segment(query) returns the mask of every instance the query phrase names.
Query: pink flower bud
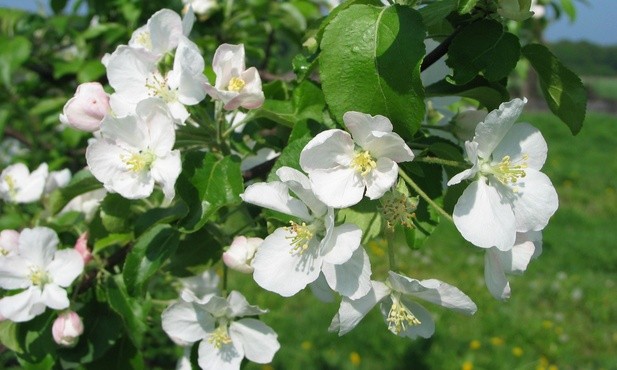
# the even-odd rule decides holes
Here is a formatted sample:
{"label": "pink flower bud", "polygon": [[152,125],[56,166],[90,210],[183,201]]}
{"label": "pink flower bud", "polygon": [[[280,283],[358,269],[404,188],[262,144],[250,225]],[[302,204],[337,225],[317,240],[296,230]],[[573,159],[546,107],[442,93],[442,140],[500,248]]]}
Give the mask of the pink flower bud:
{"label": "pink flower bud", "polygon": [[72,347],[77,343],[78,337],[82,334],[84,329],[82,321],[76,312],[72,311],[66,311],[58,316],[54,322],[52,328],[52,333],[54,340],[58,345],[66,347]]}
{"label": "pink flower bud", "polygon": [[257,248],[258,248],[264,240],[260,238],[247,238],[243,236],[239,236],[234,238],[233,242],[227,251],[222,254],[223,262],[231,269],[244,273],[252,273],[254,269],[251,264]]}
{"label": "pink flower bud", "polygon": [[88,263],[92,258],[92,255],[87,245],[88,237],[88,233],[86,232],[82,234],[81,234],[77,240],[75,244],[74,249],[82,256],[84,263],[84,265]]}
{"label": "pink flower bud", "polygon": [[101,121],[110,110],[109,97],[100,83],[96,82],[80,84],[74,96],[65,105],[63,109],[63,114],[60,115],[60,120],[65,123],[76,129],[84,131],[93,132],[99,130]]}

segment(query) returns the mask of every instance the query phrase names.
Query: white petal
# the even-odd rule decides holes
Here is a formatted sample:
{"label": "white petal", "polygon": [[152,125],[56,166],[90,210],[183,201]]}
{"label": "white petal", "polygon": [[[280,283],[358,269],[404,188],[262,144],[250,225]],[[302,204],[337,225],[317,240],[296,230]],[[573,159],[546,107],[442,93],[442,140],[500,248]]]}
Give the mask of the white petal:
{"label": "white petal", "polygon": [[375,281],[371,281],[372,287],[368,294],[363,297],[356,300],[352,300],[343,296],[341,304],[337,313],[333,319],[328,330],[332,332],[338,332],[339,336],[342,336],[352,330],[373,307],[390,293],[390,289],[383,283]]}
{"label": "white petal", "polygon": [[67,294],[66,290],[55,284],[46,284],[43,289],[41,297],[41,301],[45,303],[49,307],[53,309],[58,310],[68,308],[70,303]]}
{"label": "white petal", "polygon": [[400,136],[396,133],[373,131],[366,142],[362,147],[366,150],[368,150],[373,157],[376,158],[386,157],[398,163],[401,162],[405,162],[413,160],[414,156],[411,150]]}
{"label": "white petal", "polygon": [[244,354],[247,359],[255,363],[264,364],[271,362],[276,352],[280,349],[280,345],[277,339],[277,335],[274,330],[259,320],[247,318],[231,323],[229,329],[229,334],[234,343],[239,342],[242,346],[244,350]]}
{"label": "white petal", "polygon": [[506,134],[520,115],[527,100],[522,100],[517,98],[508,102],[502,103],[499,108],[490,112],[486,117],[483,122],[480,122],[476,128],[474,140],[478,143],[478,154],[481,158],[488,159],[491,155],[496,147],[502,140]]}
{"label": "white petal", "polygon": [[362,231],[356,224],[347,223],[333,228],[330,236],[323,247],[324,257],[324,261],[325,261],[331,264],[341,264],[346,262],[351,258],[353,253],[357,250],[360,244],[362,236]]}
{"label": "white petal", "polygon": [[195,14],[192,6],[189,6],[187,10],[182,19],[182,27],[183,35],[188,37],[194,24],[195,20]]}
{"label": "white petal", "polygon": [[101,132],[103,137],[120,146],[126,150],[141,150],[146,148],[150,142],[147,125],[143,122],[138,120],[136,116],[114,117],[108,114],[103,120],[101,124]]}
{"label": "white petal", "polygon": [[450,186],[455,185],[466,179],[472,178],[479,170],[477,153],[478,143],[474,142],[466,141],[465,143],[465,147],[468,159],[472,162],[472,168],[463,171],[454,176],[448,181],[447,185]]}
{"label": "white petal", "polygon": [[400,292],[406,295],[411,295],[438,305],[460,312],[468,314],[473,314],[478,309],[471,299],[457,288],[444,282],[434,279],[429,279],[420,281],[389,271],[389,282],[393,290]]}
{"label": "white petal", "polygon": [[237,291],[232,291],[227,298],[228,303],[231,310],[230,316],[234,317],[253,316],[264,314],[269,311],[265,310],[253,305],[250,305],[246,299],[242,294]]}
{"label": "white petal", "polygon": [[34,286],[20,293],[0,299],[0,314],[4,317],[15,322],[25,322],[44,312],[46,307],[44,303],[41,302],[41,291],[39,287],[34,287]]}
{"label": "white petal", "polygon": [[521,274],[526,270],[529,263],[536,255],[536,244],[541,243],[541,232],[537,231],[532,231],[530,232],[517,234],[517,238],[515,244],[511,250],[506,253],[502,252],[499,256],[503,256],[501,260],[502,265],[507,273],[516,274]]}
{"label": "white petal", "polygon": [[20,186],[17,193],[15,197],[15,202],[20,203],[28,203],[38,201],[41,197],[43,193],[45,186],[46,180],[48,173],[48,167],[46,163],[43,163],[34,171],[30,174],[27,181]]}
{"label": "white petal", "polygon": [[373,200],[381,198],[395,183],[398,176],[398,164],[385,156],[377,160],[375,168],[365,177],[366,187],[366,196]]}
{"label": "white petal", "polygon": [[311,188],[310,181],[307,176],[297,170],[290,167],[283,166],[276,171],[276,174],[282,182],[286,184],[302,202],[310,208],[313,214],[317,217],[323,216],[327,210],[327,206],[322,202],[317,199]]}
{"label": "white petal", "polygon": [[175,127],[173,117],[171,116],[166,104],[161,99],[153,98],[140,101],[136,108],[136,113],[142,121],[137,125],[142,128],[139,139],[145,141],[142,145],[146,146],[158,156],[163,156],[169,153],[173,148],[175,140]]}
{"label": "white petal", "polygon": [[248,186],[243,194],[240,195],[245,202],[253,204],[280,212],[309,221],[313,219],[309,213],[307,207],[300,200],[293,198],[289,195],[288,186],[281,182],[275,181],[267,183],[256,183]]}
{"label": "white petal", "polygon": [[497,191],[492,187],[486,184],[484,180],[480,179],[471,183],[462,194],[456,204],[453,213],[453,219],[456,226],[463,237],[474,245],[484,248],[495,246],[502,250],[510,249],[514,243],[516,235],[516,222],[511,205],[500,197]]}
{"label": "white petal", "polygon": [[[548,149],[547,144],[539,130],[527,123],[517,123],[511,128],[500,143],[495,149],[493,153],[493,161],[499,162],[505,155],[510,156],[512,163],[526,163],[529,168],[540,170],[545,162]],[[523,155],[527,155],[528,159],[523,161]]]}
{"label": "white petal", "polygon": [[233,341],[229,344],[224,344],[218,349],[211,343],[207,340],[202,340],[198,349],[198,361],[199,367],[203,370],[239,370],[244,354],[241,344]]}
{"label": "white petal", "polygon": [[303,170],[311,176],[312,171],[321,170],[331,170],[339,168],[339,166],[348,166],[354,156],[354,143],[349,133],[338,129],[332,129],[320,133],[308,142],[301,152],[299,162]]}
{"label": "white petal", "polygon": [[100,140],[92,141],[88,146],[86,150],[86,159],[90,170],[95,178],[104,184],[109,184],[113,179],[123,175],[126,171],[126,164],[121,160],[126,156],[130,156],[130,153],[118,146],[114,145],[108,140],[102,139]]}
{"label": "white petal", "polygon": [[132,48],[127,46],[119,46],[113,54],[109,57],[107,65],[107,75],[109,83],[113,88],[117,94],[121,95],[128,102],[136,104],[140,101],[148,97],[148,89],[146,86],[146,81],[150,74],[156,71],[156,59],[146,51]]}
{"label": "white petal", "polygon": [[354,169],[350,167],[341,167],[331,170],[316,170],[309,172],[309,177],[311,181],[311,186],[317,198],[328,206],[336,208],[345,208],[357,204],[362,198],[365,190],[365,186],[359,173]]}
{"label": "white petal", "polygon": [[111,179],[109,185],[105,184],[107,189],[116,192],[125,198],[130,199],[142,199],[147,197],[152,193],[154,186],[154,180],[150,173],[150,172],[143,171],[136,173],[126,171],[123,173],[119,173],[119,176]]}
{"label": "white petal", "polygon": [[66,249],[55,252],[54,259],[47,267],[47,272],[50,276],[54,284],[56,284],[62,287],[67,287],[84,271],[84,261],[79,252],[73,249]]}
{"label": "white petal", "polygon": [[293,247],[290,243],[291,233],[284,228],[277,228],[274,233],[267,237],[258,249],[253,262],[254,271],[253,276],[258,285],[267,290],[272,291],[286,297],[292,296],[304,288],[310,283],[317,279],[321,270],[322,258],[317,252],[319,243],[314,237],[310,242],[308,248],[301,254],[292,251]]}
{"label": "white petal", "polygon": [[46,227],[36,227],[31,229],[25,229],[21,232],[19,240],[19,255],[38,267],[43,268],[51,262],[56,251],[56,246],[58,245],[59,241],[58,237],[54,230]]}
{"label": "white petal", "polygon": [[243,45],[222,44],[216,50],[213,58],[212,67],[217,77],[215,86],[217,90],[222,90],[226,89],[231,78],[239,76],[245,69],[245,54]]}
{"label": "white petal", "polygon": [[367,141],[371,135],[372,131],[392,132],[393,127],[388,118],[380,115],[372,116],[368,114],[353,111],[349,111],[342,116],[346,127],[352,135],[354,141],[364,148]]}
{"label": "white petal", "polygon": [[168,9],[162,9],[153,14],[148,21],[148,28],[150,32],[152,47],[154,52],[159,55],[172,50],[178,45],[178,40],[183,33],[183,27],[181,17],[176,13]]}
{"label": "white petal", "polygon": [[419,325],[410,326],[403,332],[399,335],[414,339],[419,336],[425,338],[430,338],[434,334],[435,328],[435,323],[429,311],[419,304],[403,297],[401,301],[414,316],[420,321]]}
{"label": "white petal", "polygon": [[371,268],[370,261],[368,256],[363,248],[358,248],[354,253],[351,259],[342,264],[332,264],[325,262],[322,266],[322,272],[331,288],[342,295],[351,299],[358,299],[366,295],[371,288]]}
{"label": "white petal", "polygon": [[309,284],[311,291],[316,298],[325,303],[330,303],[334,301],[334,293],[328,284],[325,277],[324,278],[323,270],[327,263],[322,264],[322,272],[317,279],[313,282]]}
{"label": "white petal", "polygon": [[177,302],[168,307],[162,314],[162,327],[169,337],[177,341],[181,341],[187,343],[192,343],[198,341],[207,337],[209,332],[214,331],[214,318],[198,306],[200,305],[184,302]]}
{"label": "white petal", "polygon": [[484,275],[486,286],[493,297],[500,300],[504,300],[509,298],[511,294],[511,290],[502,265],[499,254],[508,252],[502,252],[495,248],[491,248],[486,251],[485,258]]}
{"label": "white petal", "polygon": [[3,258],[0,258],[0,287],[8,290],[28,288],[32,283],[29,277],[31,262],[18,255],[14,255]]}
{"label": "white petal", "polygon": [[526,176],[518,181],[515,185],[519,192],[514,194],[513,203],[514,214],[516,218],[516,228],[517,232],[537,231],[541,230],[547,225],[550,218],[555,212],[559,205],[557,193],[550,180],[545,174],[533,169],[526,169]]}
{"label": "white petal", "polygon": [[155,182],[161,186],[165,197],[166,202],[171,202],[175,195],[175,183],[181,171],[181,162],[180,153],[178,150],[174,150],[164,157],[158,158],[155,161],[151,170],[151,175]]}

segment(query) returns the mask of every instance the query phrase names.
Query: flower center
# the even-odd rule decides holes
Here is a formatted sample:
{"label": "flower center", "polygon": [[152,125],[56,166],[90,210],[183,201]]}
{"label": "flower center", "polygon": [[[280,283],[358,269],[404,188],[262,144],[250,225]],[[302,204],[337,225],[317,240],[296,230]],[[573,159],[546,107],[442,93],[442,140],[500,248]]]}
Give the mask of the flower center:
{"label": "flower center", "polygon": [[146,31],[139,33],[136,38],[136,42],[140,45],[149,50],[152,49],[152,43],[150,33]]}
{"label": "flower center", "polygon": [[290,253],[295,253],[302,254],[308,249],[310,240],[314,237],[314,228],[304,222],[300,224],[290,221],[290,226],[285,228],[291,235],[285,238],[291,239],[291,244],[293,247]]}
{"label": "flower center", "polygon": [[245,81],[238,77],[232,77],[229,82],[227,89],[228,91],[239,92],[245,87],[246,83]]}
{"label": "flower center", "polygon": [[386,193],[380,200],[381,204],[381,211],[386,221],[388,228],[393,229],[399,224],[405,227],[409,228],[413,227],[413,217],[415,217],[415,211],[418,205],[418,197],[410,197],[396,190],[394,190]]}
{"label": "flower center", "polygon": [[30,273],[29,278],[31,281],[33,285],[42,286],[43,286],[51,281],[44,270],[37,266],[31,266],[30,269]]}
{"label": "flower center", "polygon": [[397,335],[406,330],[408,326],[420,325],[422,323],[400,302],[398,297],[392,296],[393,303],[386,320],[388,324],[388,329],[393,333]]}
{"label": "flower center", "polygon": [[376,162],[368,151],[363,151],[361,152],[357,152],[351,162],[351,167],[353,168],[363,176],[365,176],[373,170],[376,166]]}
{"label": "flower center", "polygon": [[12,198],[15,197],[15,196],[17,192],[17,188],[14,180],[11,175],[6,175],[4,179],[8,187],[8,190],[9,194]]}
{"label": "flower center", "polygon": [[507,155],[502,158],[501,162],[491,165],[486,163],[482,168],[483,172],[494,175],[503,185],[516,183],[520,179],[526,176],[525,169],[529,166],[527,165],[528,155],[523,153],[522,160],[515,162],[511,162],[511,157]]}
{"label": "flower center", "polygon": [[132,155],[127,155],[122,158],[123,161],[127,166],[130,171],[136,173],[146,170],[150,170],[152,165],[156,158],[153,152],[147,150],[131,154]]}
{"label": "flower center", "polygon": [[224,324],[215,329],[213,333],[207,338],[208,342],[212,344],[216,349],[220,349],[223,345],[230,344],[232,341],[228,333],[227,326],[228,325]]}
{"label": "flower center", "polygon": [[168,103],[173,102],[177,100],[177,90],[172,90],[168,85],[167,77],[163,77],[160,73],[156,72],[150,75],[146,80],[146,84],[145,85],[148,90],[149,95],[152,96],[159,97]]}

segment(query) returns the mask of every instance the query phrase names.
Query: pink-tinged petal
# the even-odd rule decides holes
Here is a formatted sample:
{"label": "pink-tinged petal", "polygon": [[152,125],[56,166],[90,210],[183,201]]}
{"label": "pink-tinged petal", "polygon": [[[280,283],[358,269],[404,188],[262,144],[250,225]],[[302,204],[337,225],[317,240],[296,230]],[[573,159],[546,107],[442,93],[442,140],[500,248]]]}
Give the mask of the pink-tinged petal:
{"label": "pink-tinged petal", "polygon": [[519,180],[515,185],[517,192],[513,194],[513,199],[512,203],[516,220],[516,228],[517,232],[537,231],[541,230],[547,225],[550,218],[558,208],[559,203],[557,193],[550,180],[545,174],[533,169],[527,169],[525,177]]}
{"label": "pink-tinged petal", "polygon": [[32,283],[29,277],[31,263],[26,259],[18,255],[14,255],[0,258],[0,287],[7,290],[20,289],[27,288],[32,285]]}
{"label": "pink-tinged petal", "polygon": [[243,200],[248,203],[254,204],[258,206],[270,209],[300,218],[305,221],[310,221],[314,218],[309,214],[308,208],[301,201],[290,196],[288,187],[284,183],[275,181],[267,183],[257,183],[250,185],[246,188],[244,193],[240,195]]}
{"label": "pink-tinged petal", "polygon": [[364,148],[373,131],[392,132],[393,127],[388,118],[380,115],[372,116],[368,114],[353,111],[349,111],[342,116],[346,127],[353,137],[353,140],[359,145]]}
{"label": "pink-tinged petal", "polygon": [[234,343],[240,343],[243,348],[245,357],[249,360],[256,363],[263,364],[270,363],[276,352],[280,349],[280,345],[278,341],[276,332],[271,328],[262,322],[258,320],[250,318],[245,318],[230,324],[229,330],[229,334]]}
{"label": "pink-tinged petal", "polygon": [[97,131],[100,127],[101,122],[104,117],[110,110],[109,97],[99,82],[92,82],[79,85],[74,97],[69,100],[64,106],[63,111],[67,124],[79,130],[91,132]]}
{"label": "pink-tinged petal", "polygon": [[311,187],[318,199],[330,207],[339,208],[345,208],[357,204],[362,199],[365,189],[362,176],[356,170],[350,167],[342,167],[331,170],[317,170],[309,172],[309,177],[311,181]]}
{"label": "pink-tinged petal", "polygon": [[373,131],[370,135],[366,143],[364,144],[363,149],[368,150],[373,157],[376,158],[386,157],[398,163],[412,161],[414,157],[414,155],[409,147],[399,135],[395,133],[387,132]]}
{"label": "pink-tinged petal", "polygon": [[489,291],[494,298],[500,300],[505,300],[510,298],[511,292],[510,286],[505,274],[504,268],[501,262],[500,254],[509,253],[498,250],[497,248],[491,248],[486,251],[485,258],[484,273],[485,283]]}
{"label": "pink-tinged petal", "polygon": [[362,230],[357,225],[348,223],[332,228],[332,233],[323,244],[321,252],[323,253],[324,261],[325,261],[331,264],[341,264],[346,262],[351,258],[355,251],[359,249],[360,244],[362,237]]}
{"label": "pink-tinged petal", "polygon": [[322,202],[317,199],[311,187],[310,181],[306,175],[299,171],[290,167],[283,166],[276,171],[276,173],[280,180],[285,183],[296,196],[306,205],[310,208],[314,216],[319,217],[323,216],[327,211],[327,206]]}
{"label": "pink-tinged petal", "polygon": [[258,285],[265,289],[279,294],[286,297],[292,296],[318,278],[322,265],[322,258],[318,253],[318,240],[314,238],[310,240],[308,247],[302,254],[293,250],[294,246],[290,244],[293,234],[285,228],[279,228],[266,238],[258,250],[253,261],[254,272],[253,276]]}
{"label": "pink-tinged petal", "polygon": [[[518,123],[513,126],[493,152],[493,162],[499,162],[505,156],[509,156],[511,163],[515,164],[520,163],[525,163],[528,167],[536,170],[540,170],[545,162],[548,150],[547,144],[539,130],[527,123]],[[527,159],[522,158],[526,155]]]}
{"label": "pink-tinged petal", "polygon": [[354,156],[354,143],[350,135],[342,130],[332,129],[320,133],[308,142],[300,154],[300,165],[304,171],[311,175],[312,171],[321,170],[332,170],[336,169],[340,166],[348,166],[351,162]]}
{"label": "pink-tinged petal", "polygon": [[489,248],[495,246],[503,251],[511,248],[514,243],[516,235],[516,220],[510,203],[501,197],[495,188],[486,184],[485,180],[481,179],[471,183],[465,190],[457,202],[453,212],[453,219],[456,226],[463,237],[474,245],[483,248]]}
{"label": "pink-tinged petal", "polygon": [[226,266],[239,272],[249,274],[254,271],[253,267],[251,266],[254,255],[258,247],[263,243],[263,239],[259,238],[247,238],[243,236],[236,236],[227,250],[223,253],[222,258]]}
{"label": "pink-tinged petal", "polygon": [[84,261],[79,252],[73,249],[65,249],[55,252],[54,259],[47,267],[47,271],[53,283],[63,287],[67,287],[84,271]]}
{"label": "pink-tinged petal", "polygon": [[398,177],[398,164],[385,156],[377,159],[376,166],[368,175],[363,178],[366,184],[366,196],[371,199],[379,199],[394,185]]}
{"label": "pink-tinged petal", "polygon": [[39,287],[30,287],[30,288],[20,293],[0,299],[0,314],[5,318],[15,322],[26,322],[45,311],[46,305],[41,300],[41,291]]}
{"label": "pink-tinged petal", "polygon": [[330,287],[341,295],[353,300],[363,297],[371,290],[371,267],[369,258],[363,248],[358,248],[354,253],[352,257],[343,264],[331,264],[324,261],[322,268],[322,272]]}
{"label": "pink-tinged petal", "polygon": [[166,334],[176,342],[186,344],[192,343],[206,338],[210,332],[214,330],[215,321],[213,317],[202,309],[198,304],[183,302],[177,302],[168,307],[161,315],[162,327]]}
{"label": "pink-tinged petal", "polygon": [[30,229],[25,229],[21,232],[19,240],[19,255],[34,265],[43,268],[51,262],[56,251],[59,240],[55,231],[46,227],[37,227]]}
{"label": "pink-tinged petal", "polygon": [[49,307],[56,310],[60,310],[69,307],[69,301],[66,290],[55,284],[46,284],[43,289],[41,297],[41,301],[45,303]]}
{"label": "pink-tinged petal", "polygon": [[232,77],[238,77],[245,69],[245,53],[243,44],[238,45],[226,44],[222,44],[217,49],[213,58],[212,67],[217,77],[215,87],[219,90],[226,90]]}
{"label": "pink-tinged petal", "polygon": [[248,109],[255,109],[260,107],[263,103],[265,99],[263,93],[241,93],[231,99],[224,105],[224,109],[229,110],[233,110],[237,109],[241,107]]}
{"label": "pink-tinged petal", "polygon": [[364,296],[356,300],[352,300],[343,296],[341,304],[337,313],[333,319],[328,329],[331,332],[338,332],[338,335],[341,336],[347,333],[357,326],[358,324],[375,305],[390,294],[390,289],[383,283],[375,281],[371,281],[371,290]]}
{"label": "pink-tinged petal", "polygon": [[483,121],[478,124],[475,131],[474,141],[478,143],[478,155],[482,158],[489,159],[493,151],[502,140],[520,115],[527,100],[522,100],[517,98],[508,102],[502,103],[499,108],[490,112]]}
{"label": "pink-tinged petal", "polygon": [[174,150],[164,157],[156,159],[151,169],[151,175],[155,182],[161,186],[165,197],[165,202],[171,202],[175,195],[175,183],[181,171],[181,162],[180,153],[178,150]]}
{"label": "pink-tinged petal", "polygon": [[244,351],[240,343],[233,341],[231,343],[222,345],[220,348],[213,347],[215,346],[207,340],[202,340],[199,345],[198,352],[198,361],[199,367],[203,370],[238,370],[244,357]]}

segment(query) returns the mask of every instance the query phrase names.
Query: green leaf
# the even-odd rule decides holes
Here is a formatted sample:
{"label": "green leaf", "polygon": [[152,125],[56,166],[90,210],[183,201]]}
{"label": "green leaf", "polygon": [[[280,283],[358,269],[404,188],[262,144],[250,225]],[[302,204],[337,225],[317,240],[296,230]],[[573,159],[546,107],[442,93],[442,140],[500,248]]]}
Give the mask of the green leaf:
{"label": "green leaf", "polygon": [[362,243],[366,244],[370,240],[380,235],[382,228],[383,218],[377,207],[379,202],[369,200],[365,198],[360,203],[350,208],[345,208],[338,211],[337,218],[338,221],[348,223],[352,223],[358,226],[362,231]]}
{"label": "green leaf", "polygon": [[180,232],[168,225],[161,225],[159,224],[147,231],[138,239],[128,255],[124,265],[123,274],[125,284],[129,293],[133,296],[140,294],[145,283],[162,265],[174,252],[178,245]]}
{"label": "green leaf", "polygon": [[96,81],[104,75],[106,71],[105,67],[100,61],[96,60],[91,60],[84,63],[81,67],[77,73],[78,82],[83,83],[87,82]]}
{"label": "green leaf", "polygon": [[143,339],[144,334],[148,328],[146,324],[147,317],[150,306],[147,301],[134,299],[129,296],[121,275],[116,275],[108,280],[106,285],[108,301],[111,308],[121,317],[125,327],[126,332],[136,346],[140,347]]}
{"label": "green leaf", "polygon": [[112,193],[108,193],[101,203],[100,208],[100,215],[104,228],[111,233],[126,233],[132,231],[132,223],[133,215],[131,211],[131,201],[124,198],[118,194]]}
{"label": "green leaf", "polygon": [[486,107],[489,111],[498,108],[502,102],[510,100],[508,91],[500,82],[491,82],[480,76],[478,76],[471,81],[462,85],[456,85],[451,83],[446,80],[442,80],[426,87],[426,91],[427,97],[452,96],[452,95],[470,98],[478,101],[482,106]]}
{"label": "green leaf", "polygon": [[67,2],[67,0],[51,0],[50,4],[52,9],[55,14],[58,14],[62,12],[66,6]]}
{"label": "green leaf", "polygon": [[20,348],[24,350],[20,357],[24,360],[33,364],[43,361],[47,354],[54,354],[57,347],[52,337],[51,329],[55,316],[52,310],[47,310],[46,312],[27,322],[20,323],[17,328],[17,333],[16,337]]}
{"label": "green leaf", "polygon": [[98,370],[121,369],[141,370],[145,368],[144,360],[140,351],[133,345],[131,341],[123,337],[115,343],[115,345],[101,358],[94,362],[87,364],[86,369],[89,370]]}
{"label": "green leaf", "polygon": [[11,86],[12,76],[15,71],[29,58],[31,52],[32,46],[31,42],[26,38],[22,36],[11,37],[11,38],[4,36],[0,36],[0,81],[6,86]]}
{"label": "green leaf", "polygon": [[137,218],[135,222],[135,235],[139,236],[148,229],[156,224],[165,223],[170,223],[187,215],[189,211],[188,206],[183,202],[179,202],[168,208],[157,208],[151,209],[139,216]]}
{"label": "green leaf", "polygon": [[130,242],[134,240],[134,236],[133,233],[111,233],[104,237],[96,240],[93,247],[93,252],[97,253],[111,246],[117,245],[123,247],[130,243]]}
{"label": "green leaf", "polygon": [[569,18],[572,23],[576,18],[576,8],[572,0],[561,0],[561,6],[564,11],[565,11]]}
{"label": "green leaf", "polygon": [[374,115],[384,115],[391,120],[395,131],[405,139],[410,139],[419,127],[425,113],[424,92],[420,77],[420,65],[425,53],[424,41],[425,30],[420,13],[410,8],[396,5],[383,8],[366,5],[354,5],[340,12],[326,27],[321,44],[320,67],[323,91],[328,105],[335,118],[341,123],[344,112],[357,111]]}
{"label": "green leaf", "polygon": [[194,275],[202,271],[207,267],[220,260],[223,252],[223,247],[214,239],[210,231],[205,227],[194,233],[187,234],[184,239],[180,241],[179,245],[175,253],[171,256],[169,265],[165,267],[175,276],[186,277]]}
{"label": "green leaf", "polygon": [[465,14],[471,12],[478,2],[480,0],[459,0],[459,13],[461,14]]}
{"label": "green leaf", "polygon": [[465,84],[471,81],[480,73],[489,81],[497,81],[507,77],[517,64],[520,56],[520,44],[517,36],[505,31],[501,23],[491,20],[481,20],[466,27],[455,36],[448,50],[447,65],[453,69],[453,80],[458,84]]}
{"label": "green leaf", "polygon": [[77,172],[66,187],[53,191],[49,198],[49,206],[52,214],[55,215],[71,200],[77,196],[85,193],[91,191],[98,189],[102,187],[101,183],[88,171],[83,171]]}
{"label": "green leaf", "polygon": [[291,101],[284,101],[268,99],[260,109],[256,110],[251,113],[253,118],[259,118],[261,117],[269,119],[275,122],[292,128],[299,120],[310,119],[321,121],[322,120],[325,103],[324,97],[322,91],[313,83],[309,81],[302,81],[293,91]]}
{"label": "green leaf", "polygon": [[325,29],[330,23],[341,11],[345,10],[354,5],[361,5],[363,4],[377,6],[384,6],[379,0],[351,0],[347,1],[344,1],[340,4],[331,10],[327,17],[321,22],[320,27],[316,35],[317,42],[321,42]]}
{"label": "green leaf", "polygon": [[419,12],[423,18],[424,24],[428,27],[441,23],[451,12],[457,10],[458,0],[442,0],[440,1],[430,3],[419,10]]}
{"label": "green leaf", "polygon": [[581,130],[586,113],[587,99],[587,94],[584,85],[579,77],[560,62],[544,45],[536,44],[529,44],[524,47],[522,51],[523,55],[527,58],[539,76],[541,90],[548,105],[551,111],[561,119],[570,129],[574,136]]}
{"label": "green leaf", "polygon": [[311,137],[307,135],[291,142],[282,150],[281,154],[278,158],[270,172],[268,177],[268,181],[272,181],[278,179],[275,173],[278,168],[285,166],[293,168],[301,171],[299,163],[299,157],[301,152],[306,145],[311,139]]}
{"label": "green leaf", "polygon": [[0,343],[7,348],[15,352],[22,352],[22,349],[19,343],[17,336],[17,324],[9,320],[5,320],[0,323]]}
{"label": "green leaf", "polygon": [[183,170],[176,184],[177,193],[180,197],[189,207],[189,211],[186,217],[180,223],[183,232],[194,232],[204,225],[215,212],[223,206],[241,203],[240,195],[244,190],[243,180],[239,160],[229,156],[219,160],[213,153],[189,152],[183,160]]}

